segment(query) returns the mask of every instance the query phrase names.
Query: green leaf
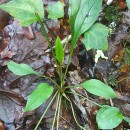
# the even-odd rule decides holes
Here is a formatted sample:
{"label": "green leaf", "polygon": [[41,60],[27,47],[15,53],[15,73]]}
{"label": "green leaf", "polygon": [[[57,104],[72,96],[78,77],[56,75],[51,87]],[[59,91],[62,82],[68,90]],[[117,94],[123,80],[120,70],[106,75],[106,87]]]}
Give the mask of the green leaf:
{"label": "green leaf", "polygon": [[99,129],[112,129],[116,127],[121,123],[123,119],[123,115],[121,114],[119,109],[115,107],[112,107],[105,105],[98,111],[96,118],[96,121],[98,124]]}
{"label": "green leaf", "polygon": [[130,118],[126,117],[124,117],[124,119],[127,123],[128,121],[129,126],[130,124]]}
{"label": "green leaf", "polygon": [[34,71],[31,67],[26,64],[18,64],[14,62],[10,61],[12,62],[8,62],[7,66],[10,71],[11,71],[16,75],[24,76],[25,75],[34,74],[38,75],[38,72]]}
{"label": "green leaf", "polygon": [[14,17],[19,20],[22,26],[27,26],[37,21],[37,19],[35,15],[36,11],[37,12],[42,20],[44,17],[43,2],[43,0],[13,0],[9,2],[4,4],[0,5],[0,8],[4,10]]}
{"label": "green leaf", "polygon": [[77,14],[80,7],[80,1],[82,0],[69,0],[69,12],[68,10],[69,16],[69,20],[71,28],[71,33],[75,32],[74,31],[74,25],[76,17]]}
{"label": "green leaf", "polygon": [[127,5],[129,10],[130,10],[130,0],[126,0]]}
{"label": "green leaf", "polygon": [[99,15],[100,9],[101,11],[102,0],[79,0],[73,1],[75,0],[70,0],[69,5],[70,5],[69,10],[70,21],[72,37],[72,47],[73,49],[80,35],[82,34],[90,28],[94,23]]}
{"label": "green leaf", "polygon": [[56,42],[56,58],[60,64],[61,65],[62,65],[64,58],[64,51],[61,41],[59,37],[57,37]]}
{"label": "green leaf", "polygon": [[95,79],[91,79],[91,80],[86,81],[81,84],[79,84],[89,92],[95,95],[100,96],[106,98],[112,98],[116,97],[116,95],[114,91],[113,92],[112,88],[100,81]]}
{"label": "green leaf", "polygon": [[87,50],[94,49],[103,50],[105,50],[103,51],[108,50],[108,43],[107,36],[108,38],[109,29],[105,26],[99,23],[97,23],[93,25],[89,30],[84,33],[83,43],[85,46]]}
{"label": "green leaf", "polygon": [[64,16],[64,4],[60,1],[57,2],[53,4],[49,5],[48,4],[47,11],[49,13],[48,18],[54,19],[61,18]]}
{"label": "green leaf", "polygon": [[35,109],[39,107],[41,105],[52,95],[53,91],[53,87],[46,83],[42,83],[40,84],[39,84],[37,88],[29,95],[26,106],[24,110],[24,112],[30,111]]}

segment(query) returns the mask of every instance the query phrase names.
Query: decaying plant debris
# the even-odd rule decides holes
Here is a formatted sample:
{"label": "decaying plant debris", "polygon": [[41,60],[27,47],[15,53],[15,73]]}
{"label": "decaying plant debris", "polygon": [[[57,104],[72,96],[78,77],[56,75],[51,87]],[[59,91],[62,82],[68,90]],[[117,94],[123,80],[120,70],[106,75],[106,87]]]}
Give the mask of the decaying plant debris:
{"label": "decaying plant debris", "polygon": [[[97,130],[96,115],[99,107],[83,98],[88,97],[93,101],[100,104],[104,104],[113,106],[118,107],[125,117],[130,117],[130,49],[129,45],[130,39],[130,12],[125,1],[123,0],[114,0],[111,4],[107,5],[107,1],[103,1],[103,8],[97,21],[102,23],[108,27],[111,31],[111,34],[109,34],[109,50],[103,53],[109,59],[99,58],[97,64],[94,63],[95,56],[97,52],[93,49],[86,51],[85,46],[81,43],[83,38],[81,36],[78,41],[73,54],[68,71],[66,80],[70,86],[80,84],[86,80],[93,79],[98,79],[107,84],[113,88],[118,98],[110,100],[95,96],[87,92],[82,88],[79,87],[75,90],[71,88],[69,92],[78,93],[84,96],[84,97],[80,97],[76,95],[69,94],[72,100],[79,123],[87,129],[93,130]],[[40,24],[38,23],[34,23],[27,27],[22,27],[17,20],[8,14],[2,11],[0,14],[0,35],[0,70],[1,68],[0,83],[0,130],[6,130],[4,129],[15,130],[33,130],[37,123],[43,112],[46,108],[50,101],[50,99],[37,109],[26,113],[23,112],[26,103],[29,95],[39,84],[44,82],[53,85],[49,79],[39,78],[35,75],[21,76],[17,76],[13,74],[8,69],[6,65],[10,61],[14,61],[18,63],[25,63],[32,67],[36,71],[53,79],[55,79],[58,84],[59,80],[56,71],[57,66],[54,63],[55,59],[52,57],[51,50],[48,45],[46,38],[42,36]],[[66,38],[70,43],[71,39],[70,34],[70,29],[69,22],[67,14],[68,2],[67,0],[61,0],[65,5],[65,14],[64,18],[56,19],[52,20],[47,18],[47,13],[45,16],[44,22],[46,26],[46,33],[47,31],[50,39],[55,49],[55,40],[58,35],[62,43]],[[67,101],[64,99],[62,103],[59,120],[59,129],[69,129],[76,130],[80,129],[74,121],[73,114]],[[56,102],[54,101],[40,124],[39,129],[44,130],[51,129],[54,113],[56,109]],[[65,71],[66,68],[70,50],[71,50],[70,45],[68,44],[65,51],[65,59],[62,67]],[[130,129],[129,124],[123,121],[115,130],[124,129]],[[44,0],[44,5],[45,7],[56,2],[55,0]],[[7,2],[6,0],[2,0],[0,4]]]}

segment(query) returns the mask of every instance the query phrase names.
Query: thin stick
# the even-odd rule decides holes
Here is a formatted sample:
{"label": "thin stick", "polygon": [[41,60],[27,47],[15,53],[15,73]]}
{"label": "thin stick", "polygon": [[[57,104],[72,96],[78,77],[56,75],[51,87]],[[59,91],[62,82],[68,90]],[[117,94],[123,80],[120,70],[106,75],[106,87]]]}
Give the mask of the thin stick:
{"label": "thin stick", "polygon": [[70,64],[70,61],[72,57],[75,46],[76,42],[77,42],[78,38],[74,38],[73,36],[71,43],[70,50],[70,52],[67,65],[66,68],[63,80],[64,81],[67,74],[68,68]]}
{"label": "thin stick", "polygon": [[76,118],[73,106],[71,100],[70,102],[72,111],[74,119],[76,123],[79,127],[80,128],[84,130],[87,130],[79,124]]}
{"label": "thin stick", "polygon": [[100,107],[102,107],[102,106],[95,102],[94,102],[86,97],[77,93],[67,91],[67,93],[74,94],[78,95],[79,96],[84,98],[90,102]]}

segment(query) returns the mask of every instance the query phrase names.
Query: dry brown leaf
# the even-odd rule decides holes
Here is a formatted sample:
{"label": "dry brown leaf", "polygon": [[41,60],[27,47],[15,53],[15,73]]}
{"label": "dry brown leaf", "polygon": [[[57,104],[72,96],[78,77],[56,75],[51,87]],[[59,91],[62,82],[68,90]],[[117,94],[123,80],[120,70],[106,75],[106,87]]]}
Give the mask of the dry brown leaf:
{"label": "dry brown leaf", "polygon": [[0,130],[5,130],[5,126],[4,126],[3,122],[0,121]]}
{"label": "dry brown leaf", "polygon": [[121,62],[121,61],[123,58],[125,50],[124,48],[120,48],[116,53],[114,57],[112,59],[113,62],[118,62],[116,61],[120,62]]}
{"label": "dry brown leaf", "polygon": [[124,73],[130,71],[130,65],[125,65],[121,68],[121,72]]}

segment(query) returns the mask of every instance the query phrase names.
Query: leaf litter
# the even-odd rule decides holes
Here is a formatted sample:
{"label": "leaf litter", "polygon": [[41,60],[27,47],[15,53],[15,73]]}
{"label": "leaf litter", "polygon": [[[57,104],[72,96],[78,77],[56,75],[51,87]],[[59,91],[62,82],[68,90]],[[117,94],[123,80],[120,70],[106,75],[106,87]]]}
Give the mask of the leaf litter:
{"label": "leaf litter", "polygon": [[[0,33],[0,63],[1,67],[0,84],[1,89],[0,90],[0,128],[2,123],[3,130],[4,130],[4,126],[10,130],[21,129],[33,129],[42,113],[42,112],[46,107],[49,101],[42,105],[38,110],[26,113],[26,114],[23,113],[23,109],[25,105],[27,97],[36,87],[39,83],[43,82],[50,82],[46,79],[38,79],[34,76],[19,77],[12,74],[6,67],[7,62],[12,60],[18,63],[25,63],[31,66],[35,70],[41,73],[51,77],[56,78],[55,71],[53,67],[53,60],[50,54],[45,52],[48,48],[48,45],[45,39],[40,32],[39,25],[36,23],[32,25],[25,28],[21,27],[18,22],[11,17],[7,25],[7,22],[3,21],[5,27],[4,27]],[[83,82],[85,79],[89,79],[94,77],[103,81],[107,83],[113,87],[117,94],[118,98],[113,100],[114,105],[123,110],[126,116],[130,117],[130,111],[129,107],[130,103],[130,67],[128,62],[127,64],[125,59],[129,59],[129,44],[130,40],[129,33],[130,33],[129,29],[130,21],[129,11],[125,10],[126,6],[120,4],[120,10],[123,16],[120,22],[116,27],[115,32],[109,38],[109,51],[104,55],[108,56],[108,60],[99,59],[98,63],[94,69],[94,56],[96,52],[94,50],[89,52],[82,52],[85,48],[81,44],[81,39],[79,40],[72,59],[69,72],[69,76],[68,80],[71,85]],[[99,108],[82,98],[73,97],[73,101],[76,105],[77,109],[76,112],[78,113],[81,124],[85,124],[84,119],[86,119],[91,129],[96,129],[95,116]],[[53,23],[47,28],[52,41],[53,43],[54,36],[59,35],[60,38],[63,39],[69,34],[69,30],[66,30],[67,26],[63,25],[63,21],[53,20],[49,22]],[[63,109],[61,114],[60,129],[72,129],[76,130],[75,124],[73,122],[72,118],[70,117],[69,110]],[[52,121],[52,117],[55,110],[55,102],[41,124],[41,129],[50,129],[51,126],[49,125]],[[77,89],[78,92],[90,98],[98,103],[107,104],[108,101],[97,97],[85,92],[83,89]],[[127,124],[121,124],[121,126],[115,129],[122,128],[130,128]],[[45,5],[47,5],[54,2],[54,0],[45,1]],[[67,55],[69,51],[69,45],[66,51],[65,59],[68,59]],[[82,116],[84,110],[88,112],[85,113],[86,117]],[[55,35],[53,36],[50,32],[54,30]],[[84,57],[85,61],[81,62]],[[128,52],[124,51],[124,50],[128,49]],[[82,103],[82,107],[78,104]],[[64,67],[66,65],[64,62]],[[1,2],[5,2],[4,0]],[[77,111],[80,110],[80,112]]]}

